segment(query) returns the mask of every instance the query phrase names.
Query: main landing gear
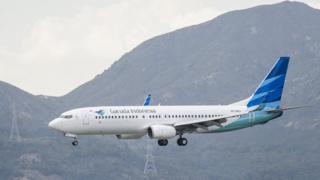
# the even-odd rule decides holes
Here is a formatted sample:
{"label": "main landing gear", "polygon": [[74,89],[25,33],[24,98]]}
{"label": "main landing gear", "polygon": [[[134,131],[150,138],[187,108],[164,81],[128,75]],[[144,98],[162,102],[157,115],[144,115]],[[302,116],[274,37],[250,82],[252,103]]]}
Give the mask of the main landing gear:
{"label": "main landing gear", "polygon": [[180,134],[178,139],[177,140],[177,144],[180,146],[186,146],[188,142],[188,140],[187,139],[182,137],[182,134]]}
{"label": "main landing gear", "polygon": [[161,146],[166,146],[168,144],[168,140],[166,139],[159,139],[158,141],[158,145]]}
{"label": "main landing gear", "polygon": [[[188,142],[188,141],[187,139],[182,137],[182,134],[180,134],[178,139],[177,140],[177,144],[180,146],[186,146]],[[167,146],[168,142],[168,140],[166,139],[159,139],[158,141],[158,145],[161,146]]]}

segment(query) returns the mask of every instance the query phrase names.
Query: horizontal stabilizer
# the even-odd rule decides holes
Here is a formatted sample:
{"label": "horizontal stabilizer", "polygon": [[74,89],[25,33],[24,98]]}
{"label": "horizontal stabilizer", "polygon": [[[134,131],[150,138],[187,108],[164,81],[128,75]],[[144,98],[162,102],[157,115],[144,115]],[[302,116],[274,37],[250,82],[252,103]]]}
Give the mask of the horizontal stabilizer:
{"label": "horizontal stabilizer", "polygon": [[312,107],[310,106],[297,106],[295,107],[289,107],[276,109],[266,110],[266,112],[271,112],[269,113],[274,112],[282,112],[287,110],[302,109]]}

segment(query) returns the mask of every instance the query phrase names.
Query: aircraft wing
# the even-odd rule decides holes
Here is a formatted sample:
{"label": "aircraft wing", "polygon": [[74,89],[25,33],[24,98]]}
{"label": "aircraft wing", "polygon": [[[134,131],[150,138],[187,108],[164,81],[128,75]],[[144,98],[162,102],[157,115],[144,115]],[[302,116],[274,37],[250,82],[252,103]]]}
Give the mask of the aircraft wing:
{"label": "aircraft wing", "polygon": [[191,131],[197,128],[207,129],[209,126],[213,126],[214,125],[219,127],[223,127],[222,123],[225,123],[227,120],[227,118],[231,118],[246,114],[249,112],[242,112],[240,113],[234,113],[227,116],[222,116],[213,118],[205,119],[199,119],[187,121],[178,122],[172,125],[178,130],[187,131]]}

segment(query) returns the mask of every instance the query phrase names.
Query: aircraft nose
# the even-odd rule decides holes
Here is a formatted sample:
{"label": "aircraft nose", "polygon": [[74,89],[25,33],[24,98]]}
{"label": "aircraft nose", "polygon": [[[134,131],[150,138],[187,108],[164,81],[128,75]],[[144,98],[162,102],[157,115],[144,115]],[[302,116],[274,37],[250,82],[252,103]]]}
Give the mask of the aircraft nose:
{"label": "aircraft nose", "polygon": [[48,127],[58,130],[61,129],[61,121],[59,119],[56,119],[52,120],[50,123],[49,121]]}

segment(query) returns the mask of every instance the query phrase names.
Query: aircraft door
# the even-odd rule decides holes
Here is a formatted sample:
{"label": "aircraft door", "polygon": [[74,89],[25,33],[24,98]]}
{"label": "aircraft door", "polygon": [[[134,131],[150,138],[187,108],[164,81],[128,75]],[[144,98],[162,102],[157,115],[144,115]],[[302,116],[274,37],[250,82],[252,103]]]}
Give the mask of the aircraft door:
{"label": "aircraft door", "polygon": [[82,122],[83,125],[89,125],[89,117],[86,113],[83,117]]}

